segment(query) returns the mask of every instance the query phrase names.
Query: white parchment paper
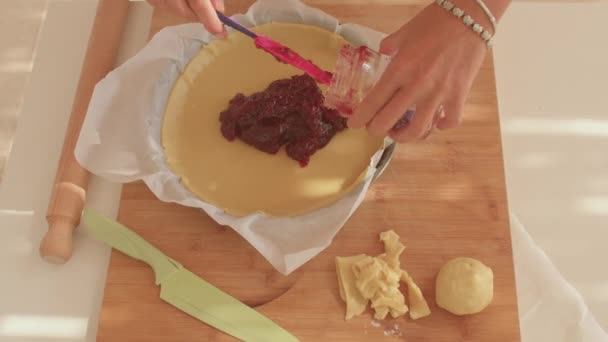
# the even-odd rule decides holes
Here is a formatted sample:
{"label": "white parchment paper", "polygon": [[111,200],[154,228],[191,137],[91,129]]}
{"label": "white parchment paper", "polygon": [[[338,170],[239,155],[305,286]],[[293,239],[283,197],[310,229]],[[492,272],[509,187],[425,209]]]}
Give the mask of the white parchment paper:
{"label": "white parchment paper", "polygon": [[[370,184],[382,151],[378,151],[371,160],[366,180],[349,194],[331,206],[308,214],[290,218],[275,218],[260,214],[239,218],[227,214],[221,209],[198,199],[180,184],[179,177],[172,173],[165,163],[160,141],[162,120],[167,100],[174,84],[189,62],[212,37],[199,23],[164,28],[135,56],[112,72],[96,86],[76,148],[76,159],[92,173],[112,181],[123,183],[142,180],[160,200],[202,209],[218,223],[232,227],[262,254],[281,273],[288,274],[308,261],[328,246],[337,232],[361,203]],[[296,0],[259,0],[243,15],[236,15],[231,18],[247,27],[272,22],[289,22],[316,25],[340,34],[355,45],[364,44],[376,49],[385,34],[354,24],[339,24],[337,19],[317,9],[311,8]]]}

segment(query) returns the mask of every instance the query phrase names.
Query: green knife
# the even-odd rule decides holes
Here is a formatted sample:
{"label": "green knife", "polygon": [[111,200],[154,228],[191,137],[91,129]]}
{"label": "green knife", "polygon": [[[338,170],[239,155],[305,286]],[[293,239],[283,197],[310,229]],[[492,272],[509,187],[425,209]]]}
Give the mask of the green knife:
{"label": "green knife", "polygon": [[155,273],[155,283],[161,287],[160,298],[192,316],[240,340],[250,342],[283,342],[298,341],[298,339],[265,316],[205,281],[186,269],[180,264],[165,255],[138,235],[126,227],[88,208],[83,211],[82,219],[87,229],[98,239],[108,244],[114,248],[132,257],[147,263],[152,267]]}

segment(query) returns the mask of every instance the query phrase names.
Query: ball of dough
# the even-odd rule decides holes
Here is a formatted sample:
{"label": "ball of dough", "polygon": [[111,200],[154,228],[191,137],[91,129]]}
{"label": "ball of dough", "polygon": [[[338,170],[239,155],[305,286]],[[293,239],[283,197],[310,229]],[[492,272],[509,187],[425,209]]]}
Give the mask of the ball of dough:
{"label": "ball of dough", "polygon": [[465,315],[479,313],[489,305],[493,298],[493,273],[491,269],[476,259],[464,257],[460,257],[451,260],[442,266],[438,274],[436,281],[436,301],[438,306],[456,315]]}

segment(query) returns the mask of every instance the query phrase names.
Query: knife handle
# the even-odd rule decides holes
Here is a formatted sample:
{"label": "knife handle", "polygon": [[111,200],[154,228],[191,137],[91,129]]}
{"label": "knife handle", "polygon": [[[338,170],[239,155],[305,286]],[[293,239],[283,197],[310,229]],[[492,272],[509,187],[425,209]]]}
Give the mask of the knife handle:
{"label": "knife handle", "polygon": [[166,256],[159,250],[133,231],[117,222],[106,217],[89,208],[84,208],[82,219],[87,230],[93,234],[97,239],[106,243],[112,247],[133,258],[144,262],[151,266],[155,273],[155,283],[158,285],[168,276],[178,269],[183,268],[180,264]]}

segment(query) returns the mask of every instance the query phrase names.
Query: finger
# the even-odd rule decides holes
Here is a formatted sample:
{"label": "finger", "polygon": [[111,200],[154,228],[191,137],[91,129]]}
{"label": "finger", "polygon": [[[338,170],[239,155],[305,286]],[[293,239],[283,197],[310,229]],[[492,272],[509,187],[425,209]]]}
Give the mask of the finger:
{"label": "finger", "polygon": [[212,0],[212,4],[215,9],[220,12],[225,12],[225,7],[224,0]]}
{"label": "finger", "polygon": [[396,81],[391,78],[394,77],[395,72],[392,70],[396,68],[395,63],[391,63],[376,84],[357,107],[348,121],[348,126],[352,128],[358,128],[365,127],[378,111],[388,102],[398,89]]}
{"label": "finger", "polygon": [[210,0],[189,0],[189,4],[192,9],[208,31],[213,34],[217,34],[222,33],[224,29],[223,25],[219,19],[212,4]]}
{"label": "finger", "polygon": [[[222,13],[226,12],[225,11],[225,7],[224,0],[211,0],[212,4],[213,7],[218,11]],[[222,32],[216,35],[218,38],[225,39],[229,36],[224,26],[222,28]]]}
{"label": "finger", "polygon": [[421,139],[424,140],[429,136],[436,127],[438,121],[445,116],[445,111],[444,113],[443,105],[440,105],[431,123],[426,132]]}
{"label": "finger", "polygon": [[397,89],[390,82],[378,82],[377,84],[357,107],[348,121],[348,126],[351,128],[361,128],[366,126],[383,106],[386,103],[391,99]]}
{"label": "finger", "polygon": [[146,0],[149,4],[159,10],[164,11],[170,12],[174,14],[185,18],[191,21],[198,21],[198,18],[190,8],[186,2],[186,0],[173,0],[169,1],[165,0]]}
{"label": "finger", "polygon": [[408,109],[412,108],[414,99],[419,93],[416,88],[409,87],[407,88],[402,88],[398,91],[395,94],[392,98],[374,117],[368,124],[367,127],[370,134],[377,136],[385,136],[405,114]]}
{"label": "finger", "polygon": [[444,113],[442,118],[439,119],[436,125],[437,129],[444,130],[457,127],[461,124],[464,112],[464,107],[465,101],[463,96],[453,96],[444,103],[443,108]]}
{"label": "finger", "polygon": [[169,3],[175,13],[191,21],[198,21],[198,17],[197,16],[191,8],[188,3],[187,0],[171,0],[173,1],[169,1]]}
{"label": "finger", "polygon": [[428,134],[439,106],[441,102],[438,97],[434,97],[429,101],[423,101],[421,104],[417,105],[417,109],[413,119],[407,127],[396,131],[391,131],[390,135],[392,139],[398,142],[403,143],[414,141],[422,138]]}
{"label": "finger", "polygon": [[382,40],[380,47],[379,52],[390,56],[394,56],[398,52],[401,41],[405,31],[402,27],[400,29],[389,35]]}
{"label": "finger", "polygon": [[163,0],[147,0],[148,3],[153,7],[158,9],[162,9],[166,10],[167,8]]}

